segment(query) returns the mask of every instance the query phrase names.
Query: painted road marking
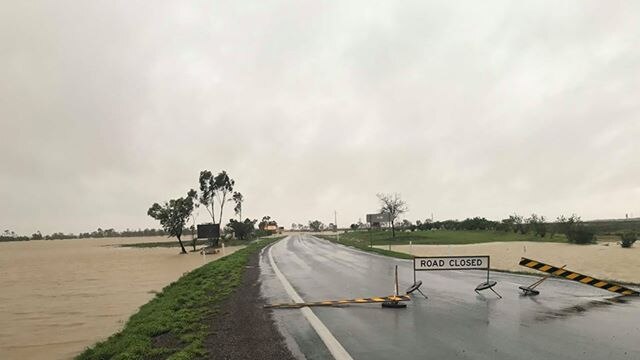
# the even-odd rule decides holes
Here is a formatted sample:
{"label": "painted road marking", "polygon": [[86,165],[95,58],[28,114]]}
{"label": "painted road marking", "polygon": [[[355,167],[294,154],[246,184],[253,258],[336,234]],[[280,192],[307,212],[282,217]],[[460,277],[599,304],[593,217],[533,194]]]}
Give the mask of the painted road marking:
{"label": "painted road marking", "polygon": [[640,295],[638,291],[607,281],[598,279],[585,275],[564,269],[565,270],[540,262],[525,258],[521,258],[519,265],[545,272],[561,277],[595,287],[624,295]]}
{"label": "painted road marking", "polygon": [[[350,355],[317,316],[313,312],[309,307],[303,307],[300,310],[322,340],[330,352],[336,360],[354,360]],[[301,303],[305,301],[301,297],[295,290],[277,266],[273,258],[272,253],[273,245],[269,247],[268,255],[270,264],[278,278],[293,301]],[[287,241],[289,238],[283,240]]]}

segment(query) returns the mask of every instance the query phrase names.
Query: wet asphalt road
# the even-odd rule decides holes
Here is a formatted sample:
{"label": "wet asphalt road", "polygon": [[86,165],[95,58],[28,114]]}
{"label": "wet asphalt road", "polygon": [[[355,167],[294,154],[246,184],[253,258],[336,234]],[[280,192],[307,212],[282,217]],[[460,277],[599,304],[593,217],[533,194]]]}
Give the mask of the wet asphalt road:
{"label": "wet asphalt road", "polygon": [[[472,290],[487,277],[484,271],[433,271],[417,273],[417,277],[424,282],[422,289],[429,297],[414,296],[406,309],[381,309],[379,304],[352,305],[338,308],[312,308],[314,312],[354,359],[418,358],[423,359],[609,359],[640,360],[640,299],[636,297],[627,298],[620,302],[609,301],[611,293],[565,280],[550,279],[540,286],[541,295],[534,297],[522,297],[516,287],[536,281],[536,277],[491,272],[491,278],[499,283],[495,289],[504,297],[500,300],[488,290],[479,296]],[[388,258],[358,251],[307,235],[293,235],[273,245],[272,255],[277,266],[305,301],[315,301],[388,295],[393,292],[393,267],[399,265],[400,288],[404,289],[412,283],[412,261]],[[298,309],[274,310],[274,317],[289,346],[298,358],[317,359],[331,358],[330,354]],[[262,292],[268,302],[291,302],[271,268],[266,250],[261,256]]]}

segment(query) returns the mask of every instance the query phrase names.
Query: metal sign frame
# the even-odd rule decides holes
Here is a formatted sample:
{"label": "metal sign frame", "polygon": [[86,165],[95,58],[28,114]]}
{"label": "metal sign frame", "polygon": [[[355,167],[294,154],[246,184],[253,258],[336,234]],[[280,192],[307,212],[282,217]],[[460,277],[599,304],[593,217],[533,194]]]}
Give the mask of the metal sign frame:
{"label": "metal sign frame", "polygon": [[[434,271],[457,270],[490,270],[490,256],[486,255],[473,255],[471,256],[440,256],[418,257],[413,257],[414,271]],[[457,269],[416,269],[416,260],[429,259],[454,259],[457,258],[487,258],[487,263],[486,267],[463,268]]]}
{"label": "metal sign frame", "polygon": [[[417,284],[416,273],[418,271],[450,271],[479,270],[487,270],[486,281],[478,285],[475,289],[476,293],[477,292],[488,289],[495,293],[499,298],[503,297],[492,288],[498,283],[495,281],[490,281],[490,255],[472,255],[468,256],[440,256],[418,257],[413,256],[413,272],[414,284]],[[455,259],[458,258],[487,258],[487,263],[486,268],[484,267],[467,268],[453,269],[416,269],[416,260],[429,259]]]}

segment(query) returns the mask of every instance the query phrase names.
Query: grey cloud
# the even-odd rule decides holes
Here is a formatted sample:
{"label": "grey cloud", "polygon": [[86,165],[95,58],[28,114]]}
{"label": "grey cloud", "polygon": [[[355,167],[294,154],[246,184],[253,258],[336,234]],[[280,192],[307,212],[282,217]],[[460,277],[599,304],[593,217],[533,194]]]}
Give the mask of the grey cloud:
{"label": "grey cloud", "polygon": [[375,192],[401,192],[410,205],[409,218],[459,218],[480,215],[499,219],[513,212],[537,212],[552,217],[573,211],[587,218],[618,217],[631,212],[640,216],[640,189],[634,179],[640,177],[638,103],[640,52],[639,4],[631,1],[613,2],[582,1],[517,3],[502,1],[457,3],[443,2],[296,2],[288,1],[238,2],[78,2],[43,1],[7,4],[0,16],[0,159],[3,171],[0,177],[1,226],[21,232],[84,231],[103,226],[119,228],[157,226],[145,213],[150,203],[182,195],[196,184],[200,169],[228,170],[247,199],[245,214],[255,218],[268,213],[286,225],[318,218],[329,223],[336,208],[341,223],[352,223],[377,207]]}

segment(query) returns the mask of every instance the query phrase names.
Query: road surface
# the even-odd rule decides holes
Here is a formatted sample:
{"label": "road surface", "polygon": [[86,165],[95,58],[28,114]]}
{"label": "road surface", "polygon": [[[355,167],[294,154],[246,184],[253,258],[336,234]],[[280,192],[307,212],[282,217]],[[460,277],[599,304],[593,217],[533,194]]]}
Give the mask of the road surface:
{"label": "road surface", "polygon": [[[486,278],[486,271],[438,271],[417,273],[424,284],[422,288],[430,298],[415,296],[406,309],[382,309],[378,303],[327,308],[313,308],[310,316],[299,309],[274,309],[274,317],[296,357],[310,359],[332,359],[332,345],[325,345],[327,335],[335,340],[352,359],[389,359],[396,358],[447,359],[557,359],[595,360],[640,359],[640,299],[634,297],[611,302],[611,293],[564,280],[550,279],[538,288],[542,294],[536,297],[522,297],[516,287],[536,281],[536,277],[491,272],[491,278],[499,283],[495,288],[504,298],[499,300],[490,290],[478,296],[473,289]],[[292,235],[266,249],[261,256],[262,295],[271,303],[293,301],[276,270],[303,300],[312,301],[390,295],[393,289],[393,265],[399,265],[400,288],[405,290],[413,281],[412,262],[362,252],[307,235]],[[320,337],[309,316],[316,317],[330,334]]]}

